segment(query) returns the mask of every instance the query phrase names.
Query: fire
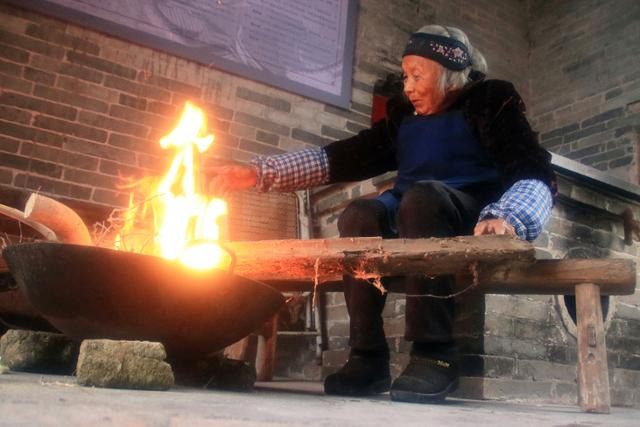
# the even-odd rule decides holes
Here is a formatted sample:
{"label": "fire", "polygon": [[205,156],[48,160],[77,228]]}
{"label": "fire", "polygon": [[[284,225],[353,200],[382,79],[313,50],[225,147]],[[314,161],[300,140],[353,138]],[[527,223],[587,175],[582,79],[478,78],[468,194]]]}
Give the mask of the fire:
{"label": "fire", "polygon": [[151,250],[146,251],[170,260],[177,260],[191,268],[199,270],[207,270],[215,267],[224,268],[229,264],[230,258],[216,242],[220,239],[219,218],[227,214],[227,205],[223,199],[209,197],[200,193],[197,180],[197,155],[205,152],[213,143],[214,135],[206,133],[206,124],[202,110],[187,101],[181,117],[176,127],[159,141],[162,149],[175,149],[175,155],[168,170],[164,176],[150,180],[144,179],[130,186],[140,193],[145,201],[137,205],[133,193],[130,199],[130,205],[125,215],[123,228],[116,240],[116,247],[122,248],[125,236],[132,233],[136,222],[145,217],[150,203],[153,218],[154,238]]}

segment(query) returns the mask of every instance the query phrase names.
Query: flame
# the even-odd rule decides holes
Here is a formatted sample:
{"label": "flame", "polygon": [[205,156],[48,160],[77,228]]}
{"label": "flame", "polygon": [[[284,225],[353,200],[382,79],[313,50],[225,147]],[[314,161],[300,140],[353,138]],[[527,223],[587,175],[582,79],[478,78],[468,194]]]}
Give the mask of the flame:
{"label": "flame", "polygon": [[206,135],[206,124],[202,110],[187,101],[181,117],[176,127],[159,141],[162,148],[175,150],[175,155],[166,174],[158,179],[154,179],[151,185],[142,185],[142,180],[130,186],[143,194],[144,202],[137,205],[132,192],[124,220],[124,224],[115,242],[116,248],[122,249],[125,236],[131,234],[137,220],[144,216],[150,202],[153,218],[154,235],[152,253],[170,260],[177,260],[188,267],[198,270],[207,270],[215,267],[224,268],[229,264],[230,258],[216,242],[220,239],[219,218],[227,214],[227,204],[223,199],[210,198],[198,192],[197,171],[196,163],[198,154],[204,153],[214,142],[214,134]]}

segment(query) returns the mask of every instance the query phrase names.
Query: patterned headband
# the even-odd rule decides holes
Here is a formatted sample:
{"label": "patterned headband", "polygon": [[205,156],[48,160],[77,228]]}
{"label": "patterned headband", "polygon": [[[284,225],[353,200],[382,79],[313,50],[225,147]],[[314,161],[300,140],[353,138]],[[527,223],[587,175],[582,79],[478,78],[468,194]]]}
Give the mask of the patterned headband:
{"label": "patterned headband", "polygon": [[472,62],[466,46],[461,42],[455,39],[449,37],[418,32],[413,33],[403,53],[403,57],[409,55],[418,55],[435,61],[447,68],[452,70],[459,71],[464,69],[471,65]]}

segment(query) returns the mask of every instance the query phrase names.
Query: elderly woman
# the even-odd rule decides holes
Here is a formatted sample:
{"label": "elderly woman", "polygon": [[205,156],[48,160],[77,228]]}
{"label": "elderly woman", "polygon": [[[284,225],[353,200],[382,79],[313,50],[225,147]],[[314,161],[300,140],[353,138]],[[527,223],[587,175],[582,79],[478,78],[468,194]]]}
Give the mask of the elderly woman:
{"label": "elderly woman", "polygon": [[[404,95],[388,101],[386,118],[353,137],[331,143],[322,148],[256,158],[250,166],[236,166],[218,169],[210,191],[230,191],[254,186],[261,190],[289,191],[323,184],[367,179],[388,171],[398,170],[394,188],[373,199],[354,200],[345,210],[337,221],[341,237],[374,236],[409,238],[444,237],[472,234],[508,234],[532,241],[542,231],[551,210],[555,184],[549,153],[540,147],[526,119],[523,101],[511,83],[485,79],[486,62],[460,29],[430,24],[412,35],[403,53]],[[405,339],[412,342],[410,362],[402,374],[391,384],[388,349],[381,315],[386,298],[378,290],[349,275],[344,276],[345,297],[350,319],[350,357],[344,367],[324,380],[327,394],[364,395],[391,391],[392,400],[427,402],[442,399],[458,386],[457,350],[452,331],[455,304],[452,299],[427,297],[422,294],[452,294],[452,277],[406,277]]]}

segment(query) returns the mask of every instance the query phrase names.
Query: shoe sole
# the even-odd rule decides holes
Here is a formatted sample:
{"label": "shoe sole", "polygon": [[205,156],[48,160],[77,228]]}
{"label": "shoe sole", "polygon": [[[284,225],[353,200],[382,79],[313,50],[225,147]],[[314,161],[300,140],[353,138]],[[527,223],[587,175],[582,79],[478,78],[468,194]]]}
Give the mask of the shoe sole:
{"label": "shoe sole", "polygon": [[415,403],[425,403],[443,401],[447,395],[454,391],[458,388],[459,384],[458,379],[448,385],[443,391],[436,393],[430,393],[432,394],[390,389],[390,393],[392,401],[397,401]]}
{"label": "shoe sole", "polygon": [[364,389],[360,389],[342,390],[339,391],[335,390],[325,390],[325,394],[329,395],[346,396],[356,397],[359,396],[365,396],[379,394],[387,392],[391,389],[391,379],[387,377],[387,379],[376,382],[372,384],[368,387]]}

